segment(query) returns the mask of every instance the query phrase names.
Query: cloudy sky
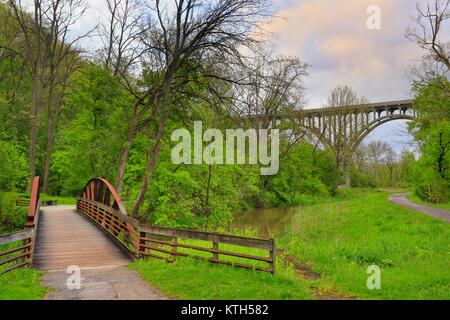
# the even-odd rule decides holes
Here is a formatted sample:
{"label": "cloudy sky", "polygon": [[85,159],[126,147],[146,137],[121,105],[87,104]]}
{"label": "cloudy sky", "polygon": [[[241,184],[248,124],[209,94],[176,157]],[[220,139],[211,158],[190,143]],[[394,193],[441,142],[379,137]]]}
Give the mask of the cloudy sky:
{"label": "cloudy sky", "polygon": [[[265,27],[275,35],[274,51],[284,55],[294,55],[311,64],[310,75],[306,82],[308,107],[321,107],[325,102],[331,89],[339,84],[349,85],[359,94],[364,96],[371,102],[407,99],[411,98],[410,81],[406,75],[409,66],[422,56],[423,52],[404,37],[405,29],[413,23],[413,19],[416,15],[415,0],[274,0],[278,17]],[[397,151],[408,145],[411,139],[405,132],[405,121],[393,121],[375,130],[365,141],[376,140],[388,141]],[[370,16],[367,12],[367,8],[373,4],[381,9],[381,30],[369,30],[366,23]]]}
{"label": "cloudy sky", "polygon": [[[271,11],[277,14],[264,28],[274,34],[273,50],[278,54],[296,56],[311,65],[310,76],[306,80],[308,107],[319,107],[324,104],[332,88],[339,84],[349,85],[360,95],[364,96],[371,102],[398,100],[412,98],[410,90],[410,81],[406,75],[409,66],[422,56],[423,52],[415,45],[407,40],[404,36],[406,28],[411,25],[416,14],[415,0],[273,0],[274,7]],[[412,139],[405,133],[405,123],[401,121],[393,121],[374,131],[365,141],[376,140],[389,141],[398,151]],[[77,24],[84,29],[97,23],[101,18],[104,4],[102,0],[88,1],[91,8],[86,16]],[[381,9],[381,30],[369,30],[367,24],[370,14],[367,13],[367,8],[374,5]]]}

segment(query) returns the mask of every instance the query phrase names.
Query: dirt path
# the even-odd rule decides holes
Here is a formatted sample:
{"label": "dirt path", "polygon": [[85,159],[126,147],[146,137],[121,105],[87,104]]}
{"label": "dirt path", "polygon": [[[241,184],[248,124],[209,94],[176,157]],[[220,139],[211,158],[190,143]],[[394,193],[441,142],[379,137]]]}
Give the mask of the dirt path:
{"label": "dirt path", "polygon": [[424,205],[418,204],[407,199],[407,197],[412,193],[403,193],[399,194],[393,194],[388,197],[388,200],[393,203],[409,208],[416,211],[421,212],[444,221],[450,224],[450,211],[444,209],[426,206]]}
{"label": "dirt path", "polygon": [[[127,255],[100,229],[85,217],[75,212],[75,206],[53,206],[51,207],[42,207],[40,217],[33,263],[34,268],[45,271],[41,285],[56,289],[47,294],[45,299],[52,300],[156,300],[167,299],[163,294],[143,280],[137,271],[128,269],[124,266],[134,261]],[[79,289],[75,284],[80,284]],[[72,269],[68,270],[69,265]]]}
{"label": "dirt path", "polygon": [[346,295],[342,293],[337,290],[332,286],[326,286],[320,285],[316,282],[322,278],[319,274],[312,271],[312,268],[302,263],[297,262],[293,257],[286,254],[284,250],[280,250],[280,254],[284,254],[284,258],[286,262],[291,263],[294,269],[294,273],[296,277],[305,280],[311,281],[310,285],[313,295],[316,300],[359,300],[359,298]]}

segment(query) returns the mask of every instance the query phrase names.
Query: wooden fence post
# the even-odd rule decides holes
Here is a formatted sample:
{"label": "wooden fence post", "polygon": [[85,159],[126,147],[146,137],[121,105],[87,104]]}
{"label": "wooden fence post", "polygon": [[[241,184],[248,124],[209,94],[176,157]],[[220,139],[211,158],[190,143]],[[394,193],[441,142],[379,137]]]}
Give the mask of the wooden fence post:
{"label": "wooden fence post", "polygon": [[140,237],[139,241],[138,252],[137,250],[136,255],[138,258],[142,255],[140,254],[141,248],[142,248],[142,251],[145,252],[145,248],[140,246],[143,245],[145,245],[145,240],[143,240],[141,239],[146,237],[146,233],[144,232],[140,232],[139,235],[139,239]]}
{"label": "wooden fence post", "polygon": [[270,251],[270,257],[272,260],[271,266],[272,268],[272,274],[275,274],[276,270],[276,240],[272,238],[271,240],[272,242],[272,247]]}
{"label": "wooden fence post", "polygon": [[[213,249],[215,250],[219,250],[219,243],[217,242],[213,242]],[[213,253],[213,259],[214,259],[218,260],[219,258],[219,254],[217,253]],[[215,266],[217,266],[217,263],[212,264]]]}
{"label": "wooden fence post", "polygon": [[[177,252],[177,250],[178,246],[176,245],[175,245],[173,246],[172,247],[172,251]],[[174,243],[177,244],[178,242],[178,238],[176,237],[174,237],[173,240]],[[176,255],[173,255],[173,261],[177,260],[176,259]]]}

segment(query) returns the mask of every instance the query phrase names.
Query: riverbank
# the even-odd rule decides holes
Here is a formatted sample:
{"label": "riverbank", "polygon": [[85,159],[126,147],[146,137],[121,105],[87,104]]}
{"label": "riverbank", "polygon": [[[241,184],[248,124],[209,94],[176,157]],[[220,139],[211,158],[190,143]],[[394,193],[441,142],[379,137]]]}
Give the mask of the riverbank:
{"label": "riverbank", "polygon": [[[450,240],[450,228],[448,224],[415,211],[392,204],[386,199],[390,193],[386,191],[352,190],[346,192],[353,194],[362,192],[361,197],[353,197],[349,200],[331,200],[315,204],[298,207],[284,232],[277,239],[278,247],[286,249],[290,259],[280,258],[277,262],[279,267],[279,273],[273,277],[269,274],[224,266],[217,269],[205,262],[183,259],[171,264],[153,259],[134,263],[131,267],[140,271],[142,276],[171,296],[187,299],[319,299],[331,292],[332,296],[355,297],[363,299],[450,299],[448,287],[448,244]],[[381,289],[367,289],[367,280],[370,275],[366,271],[370,265],[377,265],[380,269]],[[309,268],[321,277],[302,279],[297,277],[291,259]]]}

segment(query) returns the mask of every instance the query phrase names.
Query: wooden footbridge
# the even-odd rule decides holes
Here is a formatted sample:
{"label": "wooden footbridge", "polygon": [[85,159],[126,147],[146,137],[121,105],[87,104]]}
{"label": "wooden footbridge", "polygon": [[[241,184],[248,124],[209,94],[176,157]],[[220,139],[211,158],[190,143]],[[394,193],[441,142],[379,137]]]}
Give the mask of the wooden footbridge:
{"label": "wooden footbridge", "polygon": [[[275,273],[276,251],[275,240],[251,238],[225,234],[156,226],[141,222],[128,216],[125,208],[119,196],[111,185],[105,179],[95,178],[89,181],[77,201],[76,207],[68,206],[40,207],[39,177],[36,177],[33,184],[25,230],[0,236],[0,251],[4,244],[8,248],[0,253],[1,274],[17,268],[29,265],[34,268],[42,270],[63,270],[74,265],[81,268],[119,266],[129,264],[135,259],[146,258],[164,259],[171,262],[179,256],[205,260],[215,264],[225,264]],[[240,247],[252,248],[253,256],[239,252]]]}

